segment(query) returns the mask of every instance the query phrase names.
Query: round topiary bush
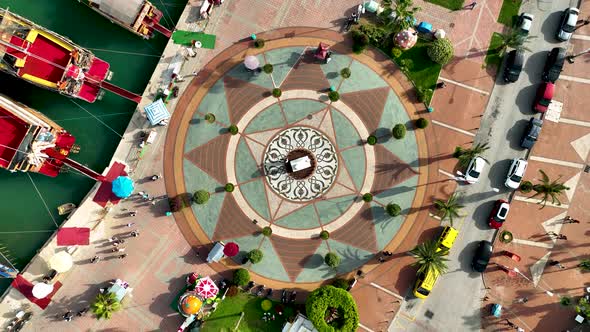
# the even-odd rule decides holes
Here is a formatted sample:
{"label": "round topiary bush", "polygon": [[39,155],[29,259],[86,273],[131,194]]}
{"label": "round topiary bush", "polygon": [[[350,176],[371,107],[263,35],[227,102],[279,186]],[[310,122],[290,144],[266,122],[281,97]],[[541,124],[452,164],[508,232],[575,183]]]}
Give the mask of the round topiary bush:
{"label": "round topiary bush", "polygon": [[214,123],[216,119],[215,115],[211,113],[207,113],[205,116],[205,120],[209,123]]}
{"label": "round topiary bush", "polygon": [[338,278],[333,281],[331,285],[336,288],[347,290],[350,284],[350,281],[345,279],[342,279]]}
{"label": "round topiary bush", "polygon": [[262,228],[262,234],[267,237],[271,236],[272,235],[272,231],[271,227],[267,227],[269,226]]}
{"label": "round topiary bush", "polygon": [[392,216],[393,217],[400,215],[401,211],[401,207],[398,205],[394,203],[390,203],[389,205],[388,203],[385,209],[388,215]]}
{"label": "round topiary bush", "polygon": [[365,193],[364,195],[363,193],[362,200],[365,202],[371,202],[373,199],[373,195],[370,193]]}
{"label": "round topiary bush", "polygon": [[273,72],[273,65],[271,64],[265,64],[262,68],[265,73],[270,74]]}
{"label": "round topiary bush", "polygon": [[237,126],[232,124],[232,125],[229,126],[228,130],[231,135],[235,135],[238,134],[239,130]]}
{"label": "round topiary bush", "polygon": [[344,332],[357,331],[359,323],[359,315],[356,303],[350,293],[343,289],[327,285],[319,288],[310,293],[306,301],[305,307],[307,316],[318,331]]}
{"label": "round topiary bush", "polygon": [[570,305],[572,301],[572,299],[570,297],[564,296],[560,298],[560,303],[561,305],[566,307]]}
{"label": "round topiary bush", "polygon": [[340,71],[340,75],[344,78],[346,79],[350,78],[351,74],[351,72],[350,68],[344,68]]}
{"label": "round topiary bush", "polygon": [[261,303],[261,309],[264,311],[270,311],[268,310],[272,309],[272,302],[269,300],[268,299],[264,299]]}
{"label": "round topiary bush", "polygon": [[341,260],[339,256],[336,253],[330,252],[326,254],[324,258],[325,263],[330,267],[335,268],[340,264]]}
{"label": "round topiary bush", "polygon": [[278,88],[274,88],[272,91],[272,95],[276,98],[278,98],[282,95],[282,91]]}
{"label": "round topiary bush", "polygon": [[392,56],[395,58],[397,58],[401,56],[403,52],[399,47],[396,47],[392,48]]}
{"label": "round topiary bush", "polygon": [[205,190],[199,190],[195,192],[193,196],[193,201],[197,204],[201,205],[207,203],[208,199],[209,201],[210,196],[209,192]]}
{"label": "round topiary bush", "polygon": [[261,250],[257,249],[252,249],[247,255],[248,258],[250,262],[251,262],[254,264],[258,263],[262,260],[263,256],[263,252]]}
{"label": "round topiary bush", "polygon": [[437,39],[430,44],[427,49],[427,53],[431,60],[441,65],[445,65],[453,58],[454,52],[453,46],[450,40],[445,38]]}
{"label": "round topiary bush", "polygon": [[400,123],[401,124],[397,124],[393,127],[392,132],[393,137],[397,139],[401,139],[405,137],[406,133],[406,129],[405,125]]}
{"label": "round topiary bush", "polygon": [[254,42],[254,46],[257,48],[263,48],[265,45],[265,41],[262,39],[256,39]]}
{"label": "round topiary bush", "polygon": [[506,230],[504,232],[503,230],[501,234],[500,235],[500,241],[503,243],[509,243],[513,240],[513,236],[512,233]]}
{"label": "round topiary bush", "polygon": [[377,137],[373,135],[370,135],[367,139],[367,144],[371,145],[375,145],[377,142]]}
{"label": "round topiary bush", "polygon": [[227,192],[233,192],[235,188],[235,187],[232,183],[228,183],[224,186],[224,190]]}
{"label": "round topiary bush", "polygon": [[328,99],[329,97],[330,101],[335,102],[339,100],[340,98],[340,96],[338,92],[336,91],[330,91],[328,94]]}
{"label": "round topiary bush", "polygon": [[233,283],[238,286],[243,286],[247,285],[250,280],[250,275],[248,270],[241,268],[236,270],[235,270],[233,274]]}
{"label": "round topiary bush", "polygon": [[324,230],[322,230],[319,235],[319,237],[323,240],[328,240],[330,235],[328,231]]}
{"label": "round topiary bush", "polygon": [[427,119],[423,118],[420,118],[416,120],[415,124],[417,128],[423,129],[427,127],[429,123]]}
{"label": "round topiary bush", "polygon": [[533,187],[533,184],[529,181],[524,181],[520,186],[520,191],[524,193],[528,193],[532,191]]}

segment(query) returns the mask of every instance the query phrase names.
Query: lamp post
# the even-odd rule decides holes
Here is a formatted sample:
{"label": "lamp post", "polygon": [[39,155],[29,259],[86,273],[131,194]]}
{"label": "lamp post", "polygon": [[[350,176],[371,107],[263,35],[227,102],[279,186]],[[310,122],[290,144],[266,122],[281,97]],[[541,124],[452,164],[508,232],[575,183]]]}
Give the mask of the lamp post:
{"label": "lamp post", "polygon": [[586,53],[590,53],[590,48],[588,48],[576,54],[572,55],[566,56],[567,61],[571,64],[572,64],[576,61],[573,60],[577,57]]}

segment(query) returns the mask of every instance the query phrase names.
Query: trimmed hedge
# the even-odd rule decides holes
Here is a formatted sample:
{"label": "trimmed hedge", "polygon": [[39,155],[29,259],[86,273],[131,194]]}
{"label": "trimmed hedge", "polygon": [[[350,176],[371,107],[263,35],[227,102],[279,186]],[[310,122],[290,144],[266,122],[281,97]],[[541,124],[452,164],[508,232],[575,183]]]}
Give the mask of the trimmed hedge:
{"label": "trimmed hedge", "polygon": [[228,183],[224,186],[224,190],[227,192],[233,192],[235,188],[235,187],[232,183]]}
{"label": "trimmed hedge", "polygon": [[265,73],[270,74],[273,72],[273,65],[271,64],[265,64],[262,68]]}
{"label": "trimmed hedge", "polygon": [[281,89],[277,88],[275,88],[272,90],[272,94],[275,98],[279,98],[282,94],[282,93]]}
{"label": "trimmed hedge", "polygon": [[229,126],[228,130],[231,135],[235,135],[238,134],[239,130],[237,126],[232,124],[232,125]]}
{"label": "trimmed hedge", "polygon": [[216,119],[215,115],[211,113],[207,113],[205,116],[205,120],[209,123],[214,123]]}
{"label": "trimmed hedge", "polygon": [[234,284],[239,286],[243,286],[247,285],[251,278],[248,270],[241,268],[236,270],[235,269],[233,276],[233,282]]}
{"label": "trimmed hedge", "polygon": [[252,249],[247,255],[248,259],[254,264],[258,263],[262,260],[263,256],[263,252],[261,250],[257,249]]}
{"label": "trimmed hedge", "polygon": [[[357,306],[352,296],[346,290],[327,285],[319,288],[311,292],[306,301],[306,310],[307,316],[313,324],[316,329],[321,332],[349,332],[357,330],[359,323],[359,316]],[[329,324],[326,321],[327,311],[332,308],[338,309],[339,317]]]}
{"label": "trimmed hedge", "polygon": [[401,211],[401,207],[398,205],[394,203],[389,203],[391,204],[387,204],[386,209],[385,207],[387,214],[393,217],[400,215]]}
{"label": "trimmed hedge", "polygon": [[329,266],[333,268],[337,267],[340,264],[341,260],[339,256],[335,253],[331,252],[329,252],[325,255],[324,260],[324,262]]}
{"label": "trimmed hedge", "polygon": [[350,68],[343,68],[340,72],[341,76],[346,79],[350,78],[351,74],[351,72]]}
{"label": "trimmed hedge", "polygon": [[426,128],[427,127],[429,123],[427,119],[423,118],[418,118],[415,123],[417,128],[422,129]]}
{"label": "trimmed hedge", "polygon": [[262,234],[267,237],[271,236],[272,235],[272,231],[271,227],[267,227],[269,226],[262,228]]}
{"label": "trimmed hedge", "polygon": [[373,199],[373,195],[370,193],[365,193],[364,195],[363,193],[362,200],[366,202],[371,202]]}
{"label": "trimmed hedge", "polygon": [[328,231],[324,230],[320,232],[319,237],[323,240],[328,240],[330,235]]}
{"label": "trimmed hedge", "polygon": [[444,65],[448,63],[452,59],[454,55],[454,50],[451,41],[445,38],[440,38],[442,39],[437,39],[430,44],[427,49],[427,53],[431,60],[439,64]]}
{"label": "trimmed hedge", "polygon": [[208,199],[209,201],[210,196],[209,192],[204,190],[199,190],[195,192],[193,196],[193,199],[195,203],[201,205],[207,203]]}
{"label": "trimmed hedge", "polygon": [[345,279],[340,279],[340,278],[334,280],[331,285],[336,288],[347,290],[350,284],[350,281]]}
{"label": "trimmed hedge", "polygon": [[406,129],[405,125],[400,123],[401,124],[397,124],[393,127],[392,132],[393,137],[397,139],[401,139],[405,137],[406,133]]}
{"label": "trimmed hedge", "polygon": [[367,144],[371,145],[375,145],[377,142],[377,137],[373,135],[370,135],[367,139],[367,141],[366,139]]}
{"label": "trimmed hedge", "polygon": [[265,41],[262,39],[256,39],[254,42],[254,46],[257,48],[263,48],[265,45]]}
{"label": "trimmed hedge", "polygon": [[339,100],[340,98],[340,96],[338,92],[336,91],[330,91],[328,94],[330,101],[335,102]]}

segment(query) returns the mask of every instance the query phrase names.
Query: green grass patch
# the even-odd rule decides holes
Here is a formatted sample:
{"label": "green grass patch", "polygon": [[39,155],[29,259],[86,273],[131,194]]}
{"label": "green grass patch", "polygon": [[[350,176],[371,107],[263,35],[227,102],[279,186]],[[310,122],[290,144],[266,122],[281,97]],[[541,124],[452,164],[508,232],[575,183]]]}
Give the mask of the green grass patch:
{"label": "green grass patch", "polygon": [[457,10],[462,9],[464,5],[463,5],[465,0],[426,0],[426,2],[429,2],[443,7],[452,10]]}
{"label": "green grass patch", "polygon": [[490,43],[485,58],[485,62],[487,66],[495,66],[499,68],[502,61],[502,55],[499,51],[495,50],[501,45],[502,41],[501,34],[494,32],[492,35]]}
{"label": "green grass patch", "polygon": [[[262,320],[264,312],[261,305],[264,298],[257,297],[243,292],[233,297],[227,297],[220,303],[215,311],[210,316],[205,319],[201,329],[202,332],[232,332],[240,318],[241,312],[245,313],[237,331],[244,332],[252,332],[281,331],[286,319],[294,315],[293,309],[277,302],[272,301],[272,308],[269,312],[275,314],[275,321],[271,320],[267,322]],[[276,305],[281,305],[284,309],[283,315],[278,315],[275,311]]]}
{"label": "green grass patch", "polygon": [[503,0],[503,2],[498,18],[497,22],[509,27],[512,27],[514,24],[518,15],[522,0]]}

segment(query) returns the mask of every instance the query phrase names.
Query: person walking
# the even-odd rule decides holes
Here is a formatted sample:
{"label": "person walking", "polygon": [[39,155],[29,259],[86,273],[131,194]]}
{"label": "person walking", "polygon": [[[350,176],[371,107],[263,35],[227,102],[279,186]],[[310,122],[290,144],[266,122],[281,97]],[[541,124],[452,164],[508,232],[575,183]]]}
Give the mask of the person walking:
{"label": "person walking", "polygon": [[161,175],[160,174],[156,174],[152,176],[151,179],[152,181],[156,181],[161,178]]}
{"label": "person walking", "polygon": [[137,237],[139,236],[139,232],[136,230],[135,230],[131,232],[131,236],[133,237]]}
{"label": "person walking", "polygon": [[137,211],[136,210],[134,211],[130,211],[129,214],[130,217],[135,217],[137,215]]}
{"label": "person walking", "polygon": [[528,298],[526,297],[521,297],[523,298],[519,298],[513,301],[515,302],[512,303],[526,303],[528,302]]}
{"label": "person walking", "polygon": [[128,222],[126,226],[129,227],[131,227],[136,224],[134,222],[130,222],[129,224]]}
{"label": "person walking", "polygon": [[99,256],[95,256],[91,259],[91,263],[97,263],[100,259],[100,257]]}
{"label": "person walking", "polygon": [[69,322],[71,321],[74,315],[73,314],[71,310],[68,310],[63,316],[63,320]]}
{"label": "person walking", "polygon": [[565,269],[565,266],[561,265],[559,261],[553,260],[549,260],[548,263],[551,266],[555,266],[561,269]]}
{"label": "person walking", "polygon": [[127,253],[126,255],[125,253],[118,256],[119,259],[125,259],[123,258],[127,257]]}
{"label": "person walking", "polygon": [[478,2],[473,1],[475,2],[473,2],[469,4],[464,7],[466,9],[472,10],[476,7],[477,3]]}

